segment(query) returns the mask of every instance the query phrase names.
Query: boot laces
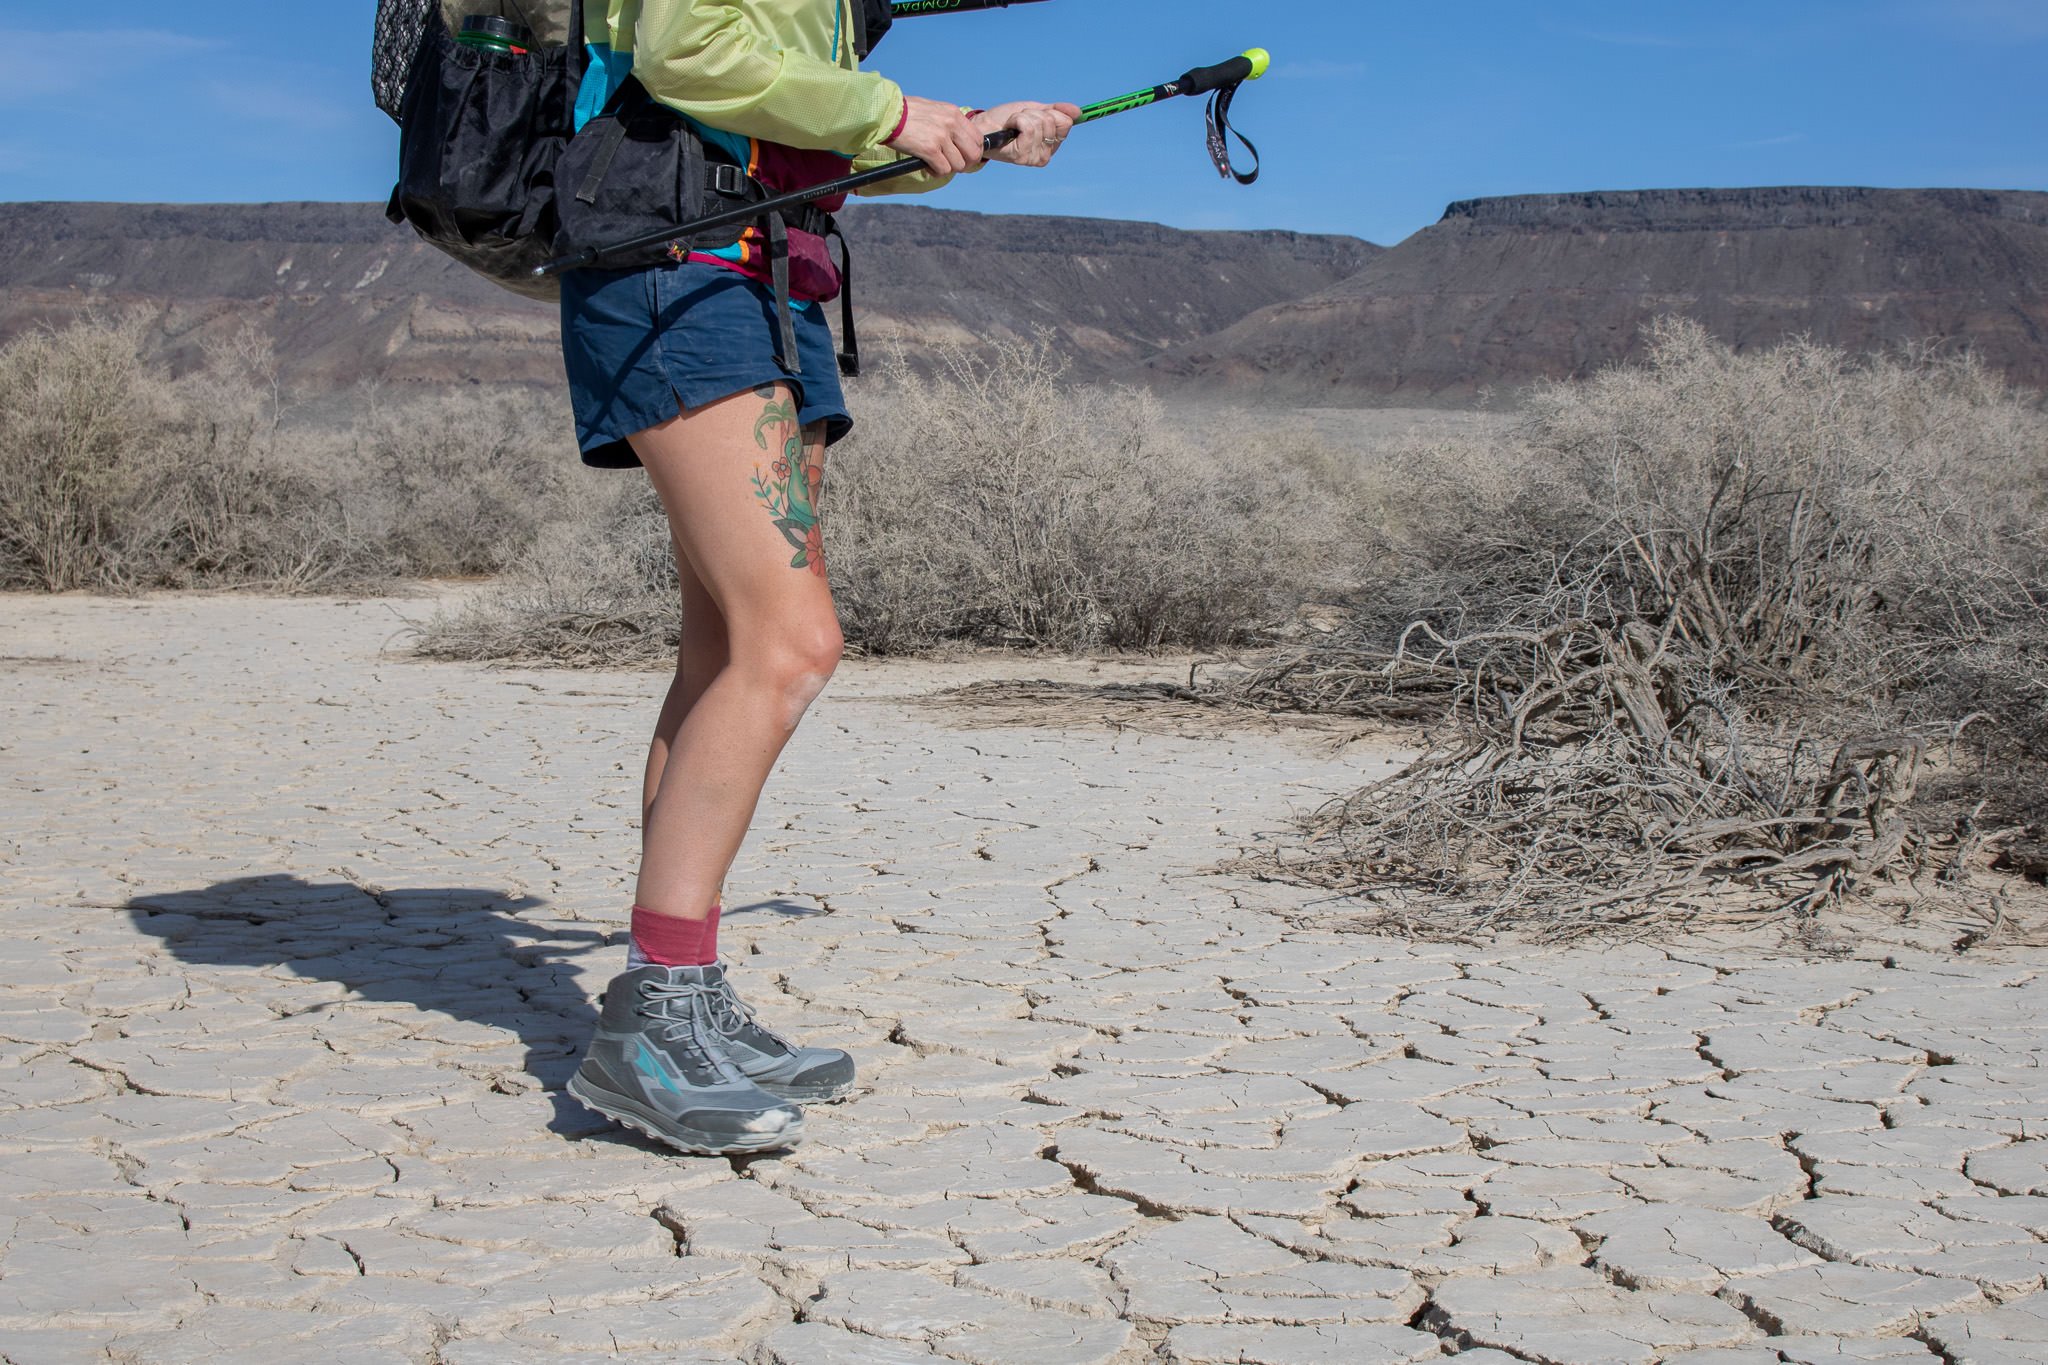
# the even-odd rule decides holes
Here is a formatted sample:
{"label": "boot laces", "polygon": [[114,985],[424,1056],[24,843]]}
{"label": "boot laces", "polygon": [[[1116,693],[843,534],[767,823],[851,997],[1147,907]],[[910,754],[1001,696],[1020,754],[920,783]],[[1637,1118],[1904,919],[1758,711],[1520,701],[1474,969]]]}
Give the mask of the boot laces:
{"label": "boot laces", "polygon": [[789,1052],[795,1052],[797,1048],[785,1038],[759,1022],[752,1007],[739,998],[729,979],[721,976],[717,987],[711,990],[714,1023],[726,1034],[735,1034],[748,1027]]}
{"label": "boot laces", "polygon": [[704,985],[692,982],[662,982],[649,980],[641,985],[645,1015],[664,1021],[656,1033],[659,1038],[702,1062],[722,1079],[733,1081],[744,1079],[737,1065],[724,1050],[714,1042],[715,1028],[705,1005],[705,996],[717,994]]}

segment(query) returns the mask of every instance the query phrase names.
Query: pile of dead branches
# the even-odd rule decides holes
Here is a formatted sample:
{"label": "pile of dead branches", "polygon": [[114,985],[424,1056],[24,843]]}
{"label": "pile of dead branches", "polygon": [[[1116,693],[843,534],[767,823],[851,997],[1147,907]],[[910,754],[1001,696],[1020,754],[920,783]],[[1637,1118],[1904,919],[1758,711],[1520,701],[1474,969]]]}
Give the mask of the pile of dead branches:
{"label": "pile of dead branches", "polygon": [[[1386,709],[1362,691],[1349,694],[1354,712],[1439,716],[1449,737],[1400,771],[1322,809],[1307,822],[1303,845],[1269,849],[1241,863],[1241,869],[1355,895],[1398,887],[1430,893],[1430,917],[1466,932],[1509,928],[1562,937],[1591,928],[1820,908],[1871,877],[1942,872],[1941,851],[1909,814],[1928,747],[1921,736],[1890,732],[1822,742],[1790,726],[1757,722],[1678,645],[1676,633],[1631,621],[1614,630],[1580,619],[1448,639],[1420,625],[1374,669]],[[1402,898],[1397,918],[1411,919],[1414,903]]]}
{"label": "pile of dead branches", "polygon": [[[1915,892],[1957,882],[2000,831],[1985,828],[1987,805],[1926,800],[1931,776],[1952,779],[1965,732],[2014,735],[2038,700],[2018,685],[1982,712],[1958,712],[1944,642],[2003,648],[2017,661],[2043,636],[2041,505],[2048,469],[2038,416],[1966,363],[1862,362],[1807,344],[1738,357],[1686,323],[1659,328],[1647,364],[1539,395],[1511,452],[1492,451],[1482,480],[1441,452],[1428,472],[1439,495],[1475,490],[1455,511],[1419,519],[1381,558],[1426,566],[1456,599],[1396,630],[1367,603],[1351,624],[1212,684],[1228,702],[1426,724],[1433,747],[1402,770],[1314,813],[1295,840],[1248,855],[1239,870],[1362,896],[1380,920],[1455,934],[1514,928],[1544,938],[1685,919],[1813,912],[1880,883]],[[2020,510],[1983,503],[1988,473]],[[2006,741],[2003,761],[2040,761]]]}

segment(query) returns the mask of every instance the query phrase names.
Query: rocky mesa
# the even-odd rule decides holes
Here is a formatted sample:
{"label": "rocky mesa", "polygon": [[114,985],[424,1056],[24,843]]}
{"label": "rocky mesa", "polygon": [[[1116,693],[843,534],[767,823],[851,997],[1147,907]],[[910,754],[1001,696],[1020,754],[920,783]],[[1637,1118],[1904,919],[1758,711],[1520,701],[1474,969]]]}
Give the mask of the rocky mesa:
{"label": "rocky mesa", "polygon": [[[863,344],[871,356],[899,348],[916,364],[950,341],[979,346],[1050,331],[1078,379],[1130,379],[1231,400],[1337,405],[1469,404],[1480,391],[1584,374],[1637,353],[1644,323],[1663,313],[1688,314],[1737,347],[1766,346],[1798,333],[1857,352],[1928,342],[1971,349],[2018,384],[2048,388],[2048,192],[1785,187],[1607,192],[1466,200],[1390,250],[1350,237],[1283,232],[1187,232],[1144,223],[1040,216],[994,216],[904,204],[857,204],[846,210]],[[331,393],[360,383],[561,382],[553,307],[511,295],[468,273],[365,204],[151,205],[0,204],[0,339],[36,323],[137,307],[148,312],[161,353],[180,367],[197,363],[207,342],[254,320],[273,337],[290,383]]]}
{"label": "rocky mesa", "polygon": [[[554,308],[498,289],[386,221],[377,205],[325,203],[167,206],[100,203],[0,203],[0,340],[38,322],[62,321],[92,310],[145,309],[162,353],[176,365],[197,364],[206,342],[253,320],[269,331],[292,382],[329,390],[359,383],[561,382]],[[861,339],[872,352],[900,344],[914,360],[946,340],[981,344],[1050,329],[1082,377],[1128,369],[1177,341],[1209,334],[1264,306],[1324,289],[1357,271],[1379,249],[1354,238],[1278,232],[1186,232],[1143,223],[1037,216],[993,216],[904,205],[858,204],[841,215],[854,255]]]}
{"label": "rocky mesa", "polygon": [[1479,388],[1579,376],[1636,353],[1643,323],[1662,313],[1688,314],[1737,347],[1764,346],[1801,333],[1855,352],[1929,341],[1970,348],[2018,384],[2048,387],[2048,192],[1787,187],[1609,192],[1482,199],[1451,204],[1439,222],[1369,260],[1355,276],[1308,297],[1280,302],[1147,362],[1153,376],[1253,394],[1330,403],[1468,400]]}

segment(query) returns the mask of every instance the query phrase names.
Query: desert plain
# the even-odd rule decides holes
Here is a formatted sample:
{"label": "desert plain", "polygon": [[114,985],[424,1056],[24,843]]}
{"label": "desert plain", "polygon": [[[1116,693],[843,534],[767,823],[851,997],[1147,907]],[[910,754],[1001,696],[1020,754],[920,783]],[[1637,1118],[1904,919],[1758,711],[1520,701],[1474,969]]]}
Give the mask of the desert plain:
{"label": "desert plain", "polygon": [[1341,901],[1213,871],[1264,831],[1401,760],[1398,743],[1311,728],[1045,723],[933,704],[943,688],[994,676],[1132,679],[1159,663],[1009,658],[847,663],[785,757],[728,889],[727,949],[743,991],[775,1026],[856,1052],[865,1086],[846,1102],[812,1108],[801,1147],[743,1161],[677,1155],[615,1127],[561,1093],[623,949],[642,745],[662,675],[422,662],[405,643],[433,599],[8,596],[0,609],[0,1358],[15,1365],[113,1361],[545,1363],[625,1359],[787,1365],[1363,1364],[1457,1357],[1470,1365],[1887,1361],[1995,1365],[2048,1359],[2048,950],[1992,942],[1958,952],[1954,926],[1870,916],[1797,938],[1772,927],[1557,947],[1449,944],[1349,931]]}

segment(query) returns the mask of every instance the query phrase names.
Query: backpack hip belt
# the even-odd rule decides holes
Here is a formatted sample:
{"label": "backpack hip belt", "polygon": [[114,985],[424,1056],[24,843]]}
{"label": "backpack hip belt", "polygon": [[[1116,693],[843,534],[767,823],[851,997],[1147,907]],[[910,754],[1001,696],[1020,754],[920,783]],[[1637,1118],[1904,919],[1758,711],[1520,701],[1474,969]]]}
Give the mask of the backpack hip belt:
{"label": "backpack hip belt", "polygon": [[[554,168],[554,251],[562,256],[640,236],[655,234],[733,205],[770,199],[771,191],[696,130],[688,120],[628,77],[605,105],[563,148]],[[761,229],[778,316],[778,363],[790,374],[802,373],[795,340],[789,273],[789,232],[798,231],[824,238],[839,236],[833,216],[813,204],[765,214],[753,224]],[[703,234],[673,238],[626,253],[603,252],[597,268],[634,268],[687,258],[688,253],[732,246],[746,232],[745,224]],[[842,328],[851,327],[851,306],[847,267],[841,267]],[[847,374],[858,373],[857,346],[849,335],[840,366]]]}

